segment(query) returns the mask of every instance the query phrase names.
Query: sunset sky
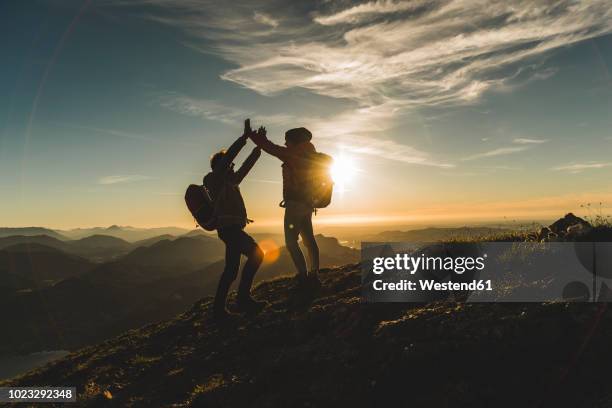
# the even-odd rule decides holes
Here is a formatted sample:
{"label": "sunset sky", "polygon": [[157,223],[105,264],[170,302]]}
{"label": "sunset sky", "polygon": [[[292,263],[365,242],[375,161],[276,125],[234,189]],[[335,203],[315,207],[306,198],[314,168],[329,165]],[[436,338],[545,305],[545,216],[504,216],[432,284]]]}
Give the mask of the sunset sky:
{"label": "sunset sky", "polygon": [[[466,223],[497,219],[551,219],[573,210],[585,216],[580,204],[603,202],[605,212],[612,204],[612,84],[609,67],[612,62],[612,8],[609,1],[383,1],[357,2],[324,0],[312,2],[278,1],[117,0],[85,1],[50,0],[0,3],[0,93],[0,226],[43,226],[63,228],[117,224],[139,226],[194,226],[182,199],[186,185],[201,182],[212,153],[231,144],[241,132],[242,120],[249,116],[255,126],[266,125],[269,137],[280,144],[286,129],[304,126],[312,131],[316,148],[350,164],[346,183],[337,190],[332,205],[318,214],[316,223],[347,224]],[[242,186],[250,218],[263,228],[281,223],[281,171],[278,159],[264,155]],[[248,144],[238,162],[252,149]]]}

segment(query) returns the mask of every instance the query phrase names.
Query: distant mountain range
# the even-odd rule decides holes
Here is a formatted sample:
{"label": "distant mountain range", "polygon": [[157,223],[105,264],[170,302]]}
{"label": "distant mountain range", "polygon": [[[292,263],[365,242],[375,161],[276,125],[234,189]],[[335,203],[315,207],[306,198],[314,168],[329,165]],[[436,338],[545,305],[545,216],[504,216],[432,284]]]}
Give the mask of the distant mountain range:
{"label": "distant mountain range", "polygon": [[225,245],[218,239],[205,236],[194,236],[190,237],[180,237],[173,240],[169,239],[160,240],[149,245],[137,248],[121,259],[123,263],[160,267],[178,267],[187,270],[199,267],[223,259],[225,252]]}
{"label": "distant mountain range", "polygon": [[[0,352],[10,353],[57,349],[71,349],[104,339],[128,329],[176,315],[200,298],[213,295],[224,266],[224,245],[214,234],[199,230],[191,231],[175,228],[142,229],[115,226],[108,228],[81,229],[60,232],[41,228],[0,228],[3,234],[11,232],[21,235],[0,236],[0,318],[14,328],[0,338]],[[389,231],[363,237],[369,240],[381,242],[389,241],[428,242],[447,239],[493,235],[511,231],[498,228],[432,228],[410,231]],[[263,280],[296,273],[285,247],[282,234],[259,233],[253,235],[266,251],[265,260],[255,280]],[[360,251],[341,245],[337,239],[318,235],[317,240],[321,250],[321,267],[334,267],[360,261]]]}
{"label": "distant mountain range", "polygon": [[413,242],[417,243],[434,242],[443,240],[458,239],[472,239],[492,236],[506,234],[512,232],[511,229],[491,227],[469,227],[450,228],[428,228],[404,231],[386,231],[375,234],[362,236],[361,241],[366,242]]}
{"label": "distant mountain range", "polygon": [[95,267],[92,263],[83,258],[63,252],[55,248],[35,243],[20,243],[0,249],[0,293],[6,295],[13,291],[28,290],[34,290],[52,285],[62,280],[85,273]]}
{"label": "distant mountain range", "polygon": [[[108,227],[79,228],[67,230],[55,230],[39,227],[9,228],[0,228],[0,238],[14,236],[35,236],[44,235],[61,240],[76,240],[96,235],[111,236],[132,243],[134,247],[146,245],[149,239],[151,244],[163,239],[170,239],[182,236],[201,236],[216,237],[215,233],[207,232],[199,228],[191,230],[175,227],[141,228],[113,225]],[[344,232],[342,228],[338,228],[338,234],[332,229],[325,233],[358,244],[362,241],[391,242],[427,242],[458,238],[478,238],[491,235],[508,233],[514,230],[510,228],[481,226],[477,227],[440,228],[434,227],[409,230],[391,230],[373,234],[361,228],[358,233]],[[254,233],[258,240],[270,238],[283,242],[282,234],[274,233]]]}
{"label": "distant mountain range", "polygon": [[180,236],[189,233],[191,230],[175,227],[147,228],[139,228],[127,226],[120,226],[114,225],[109,227],[80,228],[68,230],[57,230],[57,233],[70,239],[78,239],[93,235],[104,235],[119,238],[129,242],[133,242],[152,238],[157,236],[164,235]]}
{"label": "distant mountain range", "polygon": [[[208,234],[195,232],[178,238],[164,235],[132,243],[111,236],[96,235],[76,240],[60,240],[47,236],[21,236],[0,238],[0,319],[13,327],[0,338],[0,354],[45,350],[72,349],[105,339],[126,330],[174,316],[202,297],[214,294],[219,277],[223,270],[224,246],[219,239]],[[277,244],[266,255],[266,261],[255,279],[259,280],[295,273],[291,260],[284,247],[280,247],[280,235],[266,234],[257,238]],[[341,246],[336,239],[317,235],[322,254],[320,264],[324,267],[358,261],[359,255],[357,250]]]}
{"label": "distant mountain range", "polygon": [[[177,238],[176,236],[166,234],[149,238],[131,243],[120,238],[112,236],[99,234],[73,240],[66,239],[62,240],[46,235],[38,235],[28,236],[22,235],[3,237],[0,238],[0,249],[19,244],[38,244],[57,249],[67,253],[80,256],[88,259],[93,262],[104,262],[117,259],[139,248],[141,253],[148,247],[163,241],[169,242],[178,239],[179,241],[177,245],[181,244],[185,245],[189,240],[194,239],[199,240],[194,242],[203,242],[202,240],[214,241],[219,244],[221,244],[219,240],[207,234],[192,234],[190,238],[187,236]],[[186,248],[186,255],[182,258],[188,258],[189,253]],[[174,262],[174,257],[171,262]]]}
{"label": "distant mountain range", "polygon": [[16,228],[0,227],[0,238],[4,237],[15,236],[31,236],[44,235],[55,238],[60,240],[67,239],[67,237],[56,231],[51,229],[39,227],[18,227]]}
{"label": "distant mountain range", "polygon": [[37,244],[63,251],[64,252],[86,258],[94,262],[101,262],[113,259],[126,254],[136,246],[121,239],[110,236],[100,235],[94,235],[76,240],[61,240],[47,235],[27,236],[19,235],[0,238],[0,249],[12,246],[18,244]]}

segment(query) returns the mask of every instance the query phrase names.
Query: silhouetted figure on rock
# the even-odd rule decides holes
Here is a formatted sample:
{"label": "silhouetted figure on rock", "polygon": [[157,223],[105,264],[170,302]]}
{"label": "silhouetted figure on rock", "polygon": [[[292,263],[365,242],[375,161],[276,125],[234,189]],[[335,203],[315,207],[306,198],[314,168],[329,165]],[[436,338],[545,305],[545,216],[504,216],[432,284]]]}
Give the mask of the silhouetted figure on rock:
{"label": "silhouetted figure on rock", "polygon": [[[310,197],[306,196],[309,192],[303,177],[309,165],[308,157],[317,153],[314,146],[310,141],[313,135],[305,128],[297,128],[288,130],[285,134],[285,146],[276,145],[267,138],[265,127],[260,127],[258,131],[250,134],[251,138],[257,146],[266,152],[282,161],[283,199],[280,206],[285,208],[284,225],[285,243],[297,270],[296,280],[299,286],[309,283],[321,285],[318,277],[319,267],[319,248],[314,236],[312,221],[312,216],[315,209],[311,202]],[[310,271],[308,271],[305,259],[297,240],[300,235],[308,252],[310,264]]]}
{"label": "silhouetted figure on rock", "polygon": [[245,255],[248,259],[243,268],[237,296],[237,305],[239,310],[248,314],[258,312],[265,306],[266,302],[257,302],[251,297],[250,292],[254,277],[264,257],[264,253],[252,237],[243,230],[249,221],[239,185],[260,157],[261,151],[258,147],[254,148],[239,170],[235,171],[233,161],[244,146],[251,132],[250,121],[246,119],[244,133],[225,151],[221,151],[213,155],[210,162],[212,170],[204,178],[204,184],[208,190],[215,204],[215,215],[218,236],[226,245],[225,260],[225,267],[217,288],[213,307],[215,320],[224,321],[231,315],[226,308],[226,302],[229,290],[237,276],[240,263],[241,255]]}

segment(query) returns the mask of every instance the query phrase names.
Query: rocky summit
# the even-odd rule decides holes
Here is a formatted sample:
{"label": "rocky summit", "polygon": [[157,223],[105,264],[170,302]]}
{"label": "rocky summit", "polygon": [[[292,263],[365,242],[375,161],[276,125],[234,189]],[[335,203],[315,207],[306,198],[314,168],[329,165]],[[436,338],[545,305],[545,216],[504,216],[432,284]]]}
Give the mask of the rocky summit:
{"label": "rocky summit", "polygon": [[361,301],[361,276],[359,264],[321,271],[322,288],[298,292],[289,276],[260,283],[254,292],[255,297],[271,303],[253,319],[239,318],[220,328],[211,321],[211,299],[202,299],[186,312],[171,320],[127,332],[109,341],[77,351],[64,358],[2,385],[77,386],[79,406],[208,407],[373,407],[382,406],[431,407],[510,407],[611,406],[612,395],[606,373],[612,353],[609,343],[612,333],[612,315],[605,304],[463,304],[447,301],[424,305],[400,303],[366,304]]}

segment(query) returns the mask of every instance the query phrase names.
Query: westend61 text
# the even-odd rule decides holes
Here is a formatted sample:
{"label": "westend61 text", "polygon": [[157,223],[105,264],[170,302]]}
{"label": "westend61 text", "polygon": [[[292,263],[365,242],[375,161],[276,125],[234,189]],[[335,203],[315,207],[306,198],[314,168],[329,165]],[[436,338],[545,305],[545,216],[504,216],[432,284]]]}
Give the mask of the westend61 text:
{"label": "westend61 text", "polygon": [[372,285],[375,291],[413,291],[417,290],[428,291],[493,291],[492,280],[476,280],[469,282],[439,282],[432,280],[419,280],[419,286],[415,281],[402,280],[398,282],[384,282],[381,280],[375,280]]}

